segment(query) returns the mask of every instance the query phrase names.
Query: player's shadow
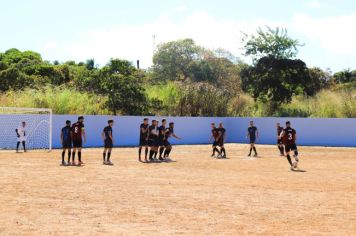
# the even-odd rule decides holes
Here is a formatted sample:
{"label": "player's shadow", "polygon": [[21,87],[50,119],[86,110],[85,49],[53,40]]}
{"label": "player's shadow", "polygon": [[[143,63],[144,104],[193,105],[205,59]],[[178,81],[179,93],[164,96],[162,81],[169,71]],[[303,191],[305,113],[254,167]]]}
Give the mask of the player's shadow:
{"label": "player's shadow", "polygon": [[172,160],[165,160],[161,161],[159,160],[157,161],[153,161],[143,162],[141,163],[148,164],[155,164],[170,163],[174,163],[178,161]]}

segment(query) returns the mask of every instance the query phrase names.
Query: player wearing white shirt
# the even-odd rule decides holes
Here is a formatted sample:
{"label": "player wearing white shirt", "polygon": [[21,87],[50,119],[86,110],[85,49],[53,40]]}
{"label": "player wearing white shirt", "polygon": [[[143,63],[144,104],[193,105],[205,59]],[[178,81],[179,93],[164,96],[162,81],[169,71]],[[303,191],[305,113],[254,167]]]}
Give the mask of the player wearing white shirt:
{"label": "player wearing white shirt", "polygon": [[15,131],[16,131],[17,137],[17,145],[16,152],[18,152],[19,147],[20,143],[22,143],[24,151],[25,153],[26,151],[26,137],[27,133],[26,122],[22,122]]}

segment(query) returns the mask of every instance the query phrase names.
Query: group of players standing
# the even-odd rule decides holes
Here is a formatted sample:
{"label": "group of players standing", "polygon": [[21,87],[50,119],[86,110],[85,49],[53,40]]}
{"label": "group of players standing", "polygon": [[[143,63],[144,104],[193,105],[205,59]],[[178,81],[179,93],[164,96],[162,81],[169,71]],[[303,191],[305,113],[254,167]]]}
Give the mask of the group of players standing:
{"label": "group of players standing", "polygon": [[[277,123],[277,145],[281,156],[284,156],[286,152],[286,157],[291,167],[291,170],[296,170],[298,167],[299,158],[298,157],[298,151],[296,143],[296,131],[291,126],[291,124],[288,120],[286,123],[286,128],[281,127],[279,123]],[[224,146],[224,142],[226,139],[226,130],[223,126],[223,123],[219,123],[219,127],[216,127],[215,123],[211,123],[211,131],[212,133],[210,141],[214,140],[213,141],[212,149],[213,149],[212,157],[222,158],[226,158],[226,152]],[[253,158],[258,156],[255,144],[259,137],[259,132],[253,121],[250,121],[249,126],[247,129],[247,133],[246,137],[249,141],[250,145],[250,149],[247,156],[251,157],[253,150],[254,152]],[[293,156],[295,160],[293,163],[291,157],[291,152],[294,152]],[[216,148],[220,146],[220,150]],[[217,157],[215,153],[218,153]]]}
{"label": "group of players standing", "polygon": [[[168,127],[166,127],[166,120],[163,118],[161,126],[158,126],[159,122],[153,119],[151,125],[148,124],[149,119],[145,118],[143,122],[140,126],[139,155],[139,161],[143,162],[141,158],[141,153],[143,146],[145,149],[145,162],[151,162],[170,161],[169,157],[172,147],[168,139],[172,137],[180,139],[174,132],[174,123],[170,122]],[[66,120],[66,126],[62,128],[60,137],[62,145],[62,161],[61,165],[66,166],[78,166],[83,165],[81,152],[83,145],[86,141],[86,136],[84,126],[84,116],[79,116],[77,122],[72,125],[70,120]],[[103,130],[101,135],[104,144],[103,159],[103,165],[113,165],[110,158],[114,142],[113,133],[114,120],[108,120],[108,125]],[[68,152],[68,158],[66,163],[65,161],[65,153]],[[75,160],[76,152],[78,156],[78,164]],[[159,158],[156,157],[159,152]],[[149,158],[148,155],[148,150],[149,152]]]}
{"label": "group of players standing", "polygon": [[[170,122],[167,128],[167,120],[163,119],[160,126],[158,120],[152,120],[149,126],[149,119],[145,118],[140,126],[140,136],[138,154],[138,160],[145,163],[154,162],[170,161],[169,156],[172,149],[169,139],[173,137],[177,139],[182,139],[174,133],[174,123]],[[62,165],[68,166],[69,165],[82,165],[81,152],[83,145],[86,141],[86,137],[84,127],[84,117],[80,116],[77,122],[72,125],[68,119],[66,122],[66,126],[61,129],[61,140],[63,148],[62,155]],[[296,142],[296,131],[291,127],[291,123],[287,120],[285,129],[277,122],[277,145],[281,156],[285,155],[290,165],[292,170],[297,169],[299,160]],[[211,130],[212,134],[210,140],[214,142],[212,146],[213,150],[212,157],[223,158],[227,158],[224,143],[226,139],[226,130],[221,121],[217,128],[215,123],[211,123]],[[114,120],[109,120],[107,125],[102,132],[102,139],[104,144],[103,161],[103,165],[113,165],[110,159],[114,141],[112,128],[114,124]],[[250,147],[249,158],[254,150],[254,157],[258,156],[255,144],[259,137],[258,129],[251,120],[245,137],[249,139]],[[66,150],[68,150],[68,162],[66,163],[64,159]],[[145,150],[145,157],[143,161],[141,156],[143,147]],[[75,161],[76,152],[78,156],[78,164]],[[295,161],[293,163],[291,157],[292,151]]]}

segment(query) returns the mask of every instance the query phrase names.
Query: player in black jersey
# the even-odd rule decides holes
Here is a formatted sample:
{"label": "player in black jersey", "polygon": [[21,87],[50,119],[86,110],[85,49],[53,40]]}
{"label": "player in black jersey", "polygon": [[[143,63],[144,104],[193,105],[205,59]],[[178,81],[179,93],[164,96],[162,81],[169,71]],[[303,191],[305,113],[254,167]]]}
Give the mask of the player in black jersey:
{"label": "player in black jersey", "polygon": [[277,146],[280,152],[280,155],[283,156],[284,156],[284,151],[283,140],[280,136],[283,131],[283,127],[280,126],[280,123],[278,123],[276,124],[277,132]]}
{"label": "player in black jersey", "polygon": [[212,155],[211,156],[211,157],[215,157],[215,152],[219,153],[218,154],[218,156],[220,156],[220,152],[217,148],[218,144],[219,131],[217,127],[216,129],[215,123],[211,123],[211,136],[209,142],[213,141],[212,147],[213,151]]}
{"label": "player in black jersey", "polygon": [[[66,122],[66,126],[61,129],[61,134],[60,136],[63,150],[62,151],[62,166],[71,165],[70,162],[71,155],[72,141],[72,136],[71,121],[67,120]],[[66,164],[64,160],[66,150],[68,150],[68,161]]]}
{"label": "player in black jersey", "polygon": [[148,140],[149,130],[149,126],[148,122],[149,120],[148,118],[144,118],[144,120],[142,124],[140,126],[140,132],[139,149],[139,161],[142,162],[142,161],[141,157],[142,147],[145,147],[145,162],[147,162],[148,148]]}
{"label": "player in black jersey", "polygon": [[155,161],[155,160],[154,156],[158,156],[157,155],[159,143],[158,145],[158,130],[157,125],[158,127],[158,123],[156,120],[152,120],[152,123],[150,127],[149,125],[149,133],[148,140],[148,144],[150,148],[149,159],[149,161]]}
{"label": "player in black jersey", "polygon": [[226,152],[224,147],[224,143],[226,139],[226,130],[223,126],[223,124],[221,121],[219,124],[218,131],[219,135],[217,139],[218,146],[220,147],[220,153],[219,157],[224,158],[226,158]]}
{"label": "player in black jersey", "polygon": [[164,139],[166,131],[166,119],[163,119],[162,122],[161,126],[158,127],[158,133],[159,133],[158,137],[159,153],[159,160],[162,161],[163,161],[162,155],[165,148],[164,141]]}
{"label": "player in black jersey", "polygon": [[181,140],[181,138],[177,136],[174,132],[174,123],[170,121],[168,129],[167,127],[166,130],[164,134],[163,144],[165,147],[164,158],[167,160],[169,160],[169,156],[172,149],[172,147],[169,141],[169,138],[172,137],[176,138],[177,139]]}
{"label": "player in black jersey", "polygon": [[250,124],[250,126],[248,128],[247,137],[245,138],[249,138],[250,146],[250,150],[248,156],[251,156],[252,150],[253,150],[255,154],[254,157],[256,157],[258,156],[255,145],[256,140],[259,138],[259,134],[257,129],[258,128],[254,126],[254,123],[251,119]]}
{"label": "player in black jersey", "polygon": [[[298,166],[299,159],[298,154],[299,156],[298,151],[296,143],[297,138],[296,131],[296,130],[291,127],[291,124],[288,120],[286,123],[286,127],[282,132],[280,136],[283,140],[284,141],[286,156],[287,154],[287,159],[291,167],[291,170],[295,170],[299,167]],[[295,158],[295,162],[294,163],[291,161],[290,152],[293,151],[294,151],[294,153],[293,157]]]}
{"label": "player in black jersey", "polygon": [[114,124],[114,122],[113,120],[109,120],[108,122],[108,126],[106,126],[103,130],[102,134],[102,138],[104,142],[103,162],[104,165],[113,165],[113,164],[110,159],[114,141],[113,138],[113,132],[112,128]]}

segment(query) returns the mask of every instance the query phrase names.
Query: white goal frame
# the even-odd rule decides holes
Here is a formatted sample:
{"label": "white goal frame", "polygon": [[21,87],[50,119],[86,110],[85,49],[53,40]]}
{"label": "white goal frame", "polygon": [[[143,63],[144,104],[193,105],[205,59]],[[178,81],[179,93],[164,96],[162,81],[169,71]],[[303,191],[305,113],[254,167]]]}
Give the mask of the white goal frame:
{"label": "white goal frame", "polygon": [[[53,125],[52,127],[53,117],[52,119],[53,115],[52,109],[44,108],[32,108],[14,107],[0,107],[0,111],[0,115],[2,114],[1,112],[4,111],[9,111],[9,113],[8,114],[26,114],[26,112],[33,112],[33,113],[37,112],[40,114],[42,113],[40,112],[47,113],[49,116],[49,123],[48,121],[49,129],[49,145],[48,150],[49,152],[52,151],[52,131]],[[15,111],[12,113],[11,112],[11,111]],[[15,112],[16,111],[18,111],[18,113]]]}

